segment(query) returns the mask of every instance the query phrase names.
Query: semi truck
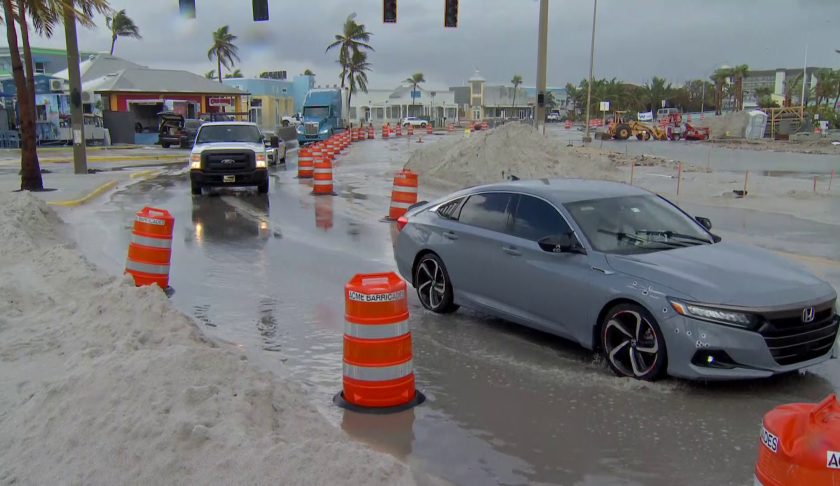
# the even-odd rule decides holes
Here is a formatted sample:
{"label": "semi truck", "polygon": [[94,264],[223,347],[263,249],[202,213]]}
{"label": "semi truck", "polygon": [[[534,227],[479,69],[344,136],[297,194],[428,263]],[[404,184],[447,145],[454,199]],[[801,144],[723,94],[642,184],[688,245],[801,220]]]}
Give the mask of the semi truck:
{"label": "semi truck", "polygon": [[305,97],[302,112],[302,122],[296,128],[298,141],[301,145],[327,139],[331,135],[349,126],[349,88],[318,88],[309,90]]}

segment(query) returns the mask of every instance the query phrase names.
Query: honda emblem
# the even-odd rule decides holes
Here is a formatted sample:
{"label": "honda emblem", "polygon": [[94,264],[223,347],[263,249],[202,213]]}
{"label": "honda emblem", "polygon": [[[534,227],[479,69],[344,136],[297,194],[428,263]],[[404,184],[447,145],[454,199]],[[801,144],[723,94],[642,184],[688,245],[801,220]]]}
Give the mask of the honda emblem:
{"label": "honda emblem", "polygon": [[231,164],[235,163],[235,160],[231,159],[224,159],[220,161],[222,162],[220,163],[225,164]]}
{"label": "honda emblem", "polygon": [[803,323],[808,323],[812,322],[815,318],[815,309],[812,307],[811,307],[803,309],[802,318]]}

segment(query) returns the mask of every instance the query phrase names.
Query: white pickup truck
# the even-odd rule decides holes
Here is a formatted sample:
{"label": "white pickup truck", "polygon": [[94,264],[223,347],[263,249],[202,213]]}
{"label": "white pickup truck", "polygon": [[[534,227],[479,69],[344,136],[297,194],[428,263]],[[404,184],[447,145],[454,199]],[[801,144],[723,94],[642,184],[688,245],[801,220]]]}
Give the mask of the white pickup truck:
{"label": "white pickup truck", "polygon": [[295,113],[294,115],[288,116],[283,116],[281,123],[283,127],[295,126],[295,127],[301,124],[303,120],[301,113]]}

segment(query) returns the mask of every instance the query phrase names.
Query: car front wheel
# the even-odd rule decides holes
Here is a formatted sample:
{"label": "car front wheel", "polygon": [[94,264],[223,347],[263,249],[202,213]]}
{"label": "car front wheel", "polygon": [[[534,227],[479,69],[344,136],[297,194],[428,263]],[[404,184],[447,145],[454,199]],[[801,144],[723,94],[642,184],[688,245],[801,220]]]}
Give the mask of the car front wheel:
{"label": "car front wheel", "polygon": [[642,307],[636,304],[622,304],[610,309],[600,327],[600,342],[601,352],[612,370],[619,376],[630,377],[646,381],[655,381],[663,377],[667,370],[667,354],[664,338],[658,325],[652,315]]}
{"label": "car front wheel", "polygon": [[443,314],[455,312],[460,307],[454,303],[454,294],[447,270],[441,259],[432,252],[422,257],[416,266],[414,282],[418,297],[424,308],[433,312]]}

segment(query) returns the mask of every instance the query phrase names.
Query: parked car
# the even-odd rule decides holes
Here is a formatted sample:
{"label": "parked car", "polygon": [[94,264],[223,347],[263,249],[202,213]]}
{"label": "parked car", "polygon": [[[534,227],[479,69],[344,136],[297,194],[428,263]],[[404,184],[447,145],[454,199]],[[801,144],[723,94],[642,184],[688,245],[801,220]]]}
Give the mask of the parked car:
{"label": "parked car", "polygon": [[807,269],[772,252],[722,238],[710,232],[712,225],[708,218],[691,217],[660,196],[626,184],[602,181],[556,179],[514,181],[468,188],[430,203],[417,204],[398,220],[394,255],[400,273],[416,290],[422,306],[436,313],[454,312],[462,305],[578,342],[584,347],[599,351],[616,375],[651,381],[667,375],[689,379],[712,380],[761,378],[809,367],[839,355],[837,297],[834,288]]}
{"label": "parked car", "polygon": [[203,187],[239,187],[256,186],[259,193],[267,193],[269,189],[269,181],[267,168],[268,162],[264,138],[257,124],[247,122],[227,122],[205,123],[199,128],[190,157],[190,176],[192,195],[201,195]]}
{"label": "parked car", "polygon": [[425,128],[429,122],[427,120],[415,117],[405,117],[401,122],[402,127],[413,126],[417,126]]}
{"label": "parked car", "polygon": [[559,111],[552,111],[552,112],[548,114],[547,119],[548,122],[557,122],[561,121],[561,115]]}
{"label": "parked car", "polygon": [[181,131],[180,140],[180,148],[192,148],[198,129],[205,121],[198,119],[188,119],[184,121],[184,126]]}
{"label": "parked car", "polygon": [[301,113],[295,113],[294,115],[288,116],[283,116],[281,123],[283,127],[295,126],[295,127],[299,125],[303,122],[303,118]]}
{"label": "parked car", "polygon": [[159,127],[159,143],[164,148],[168,148],[172,145],[181,145],[181,132],[184,127],[185,121],[183,115],[175,112],[159,112],[158,116],[160,120]]}
{"label": "parked car", "polygon": [[284,164],[286,160],[286,151],[287,149],[284,140],[272,131],[262,131],[264,139],[269,165],[274,165],[282,163]]}

